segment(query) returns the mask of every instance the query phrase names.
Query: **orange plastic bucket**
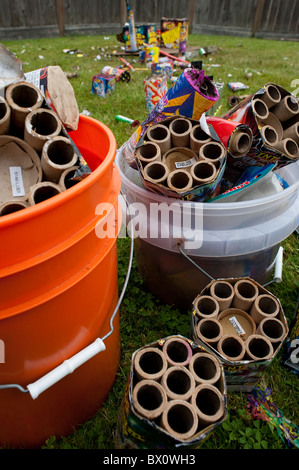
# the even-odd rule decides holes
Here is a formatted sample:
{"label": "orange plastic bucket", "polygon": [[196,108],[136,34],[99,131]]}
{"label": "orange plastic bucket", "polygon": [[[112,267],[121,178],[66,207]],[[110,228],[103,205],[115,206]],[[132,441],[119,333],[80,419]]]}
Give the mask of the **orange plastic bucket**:
{"label": "orange plastic bucket", "polygon": [[[90,117],[80,116],[78,131],[72,131],[70,135],[93,172],[78,184],[44,202],[15,213],[0,218],[0,339],[4,349],[4,361],[0,359],[0,385],[15,384],[25,387],[58,366],[98,338],[104,337],[110,330],[110,320],[118,301],[117,258],[116,240],[121,222],[118,210],[118,198],[120,190],[120,175],[114,164],[117,143],[112,133],[105,125]],[[38,447],[51,435],[61,436],[69,434],[76,427],[94,415],[103,403],[113,384],[119,366],[120,346],[118,312],[114,318],[112,334],[105,340],[105,349],[34,399],[30,395],[15,388],[0,389],[0,446],[17,447]],[[109,219],[113,219],[115,230],[114,236],[98,237],[99,228],[103,228]],[[108,203],[106,212],[96,210],[100,203]]]}

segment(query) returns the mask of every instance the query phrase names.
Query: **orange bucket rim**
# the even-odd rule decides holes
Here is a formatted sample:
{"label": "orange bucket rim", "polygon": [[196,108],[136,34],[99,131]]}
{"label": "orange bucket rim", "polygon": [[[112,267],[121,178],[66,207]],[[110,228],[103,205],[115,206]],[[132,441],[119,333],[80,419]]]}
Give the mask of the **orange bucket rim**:
{"label": "orange bucket rim", "polygon": [[[84,191],[95,183],[98,178],[98,175],[105,172],[113,162],[116,154],[117,146],[115,137],[111,130],[102,122],[92,117],[80,114],[79,119],[79,125],[81,121],[90,122],[99,127],[106,132],[110,144],[107,152],[105,158],[98,167],[89,174],[88,177],[80,181],[80,184],[77,184],[54,196],[49,199],[35,205],[26,208],[17,212],[0,217],[0,229],[12,225],[25,222],[29,219],[36,217],[47,212],[55,207],[59,206],[74,198],[78,194]],[[70,133],[70,137],[72,140],[71,133]]]}

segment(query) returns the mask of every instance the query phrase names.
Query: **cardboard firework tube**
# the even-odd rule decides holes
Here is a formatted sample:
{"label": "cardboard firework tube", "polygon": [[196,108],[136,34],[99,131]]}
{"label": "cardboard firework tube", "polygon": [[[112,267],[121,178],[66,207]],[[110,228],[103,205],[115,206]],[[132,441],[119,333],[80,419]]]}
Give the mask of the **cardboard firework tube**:
{"label": "cardboard firework tube", "polygon": [[11,120],[17,129],[23,129],[26,117],[29,113],[41,107],[43,103],[43,98],[42,94],[39,89],[29,82],[23,81],[18,82],[10,84],[6,90],[6,98],[7,102],[11,109]]}
{"label": "cardboard firework tube", "polygon": [[217,318],[218,315],[220,310],[219,305],[219,304],[216,299],[211,296],[207,295],[200,295],[195,299],[194,304],[196,317],[200,319],[198,320],[209,318]]}
{"label": "cardboard firework tube", "polygon": [[191,359],[192,355],[192,350],[188,342],[181,338],[174,337],[167,339],[163,346],[162,350],[165,356],[167,362],[169,366],[184,366],[188,365]]}
{"label": "cardboard firework tube", "polygon": [[277,318],[264,318],[260,323],[257,329],[256,333],[265,336],[272,344],[274,348],[277,344],[282,342],[286,334],[286,330],[285,326],[282,321]]}
{"label": "cardboard firework tube", "polygon": [[41,159],[41,163],[44,175],[46,179],[55,183],[58,183],[61,175],[65,170],[74,167],[78,159],[78,155],[75,152],[70,140],[65,137],[61,136],[55,136],[46,142],[43,147],[42,152]]}
{"label": "cardboard firework tube", "polygon": [[214,162],[218,161],[225,156],[225,150],[222,144],[218,142],[206,142],[199,150],[199,156],[200,160],[206,160]]}
{"label": "cardboard firework tube", "polygon": [[244,342],[239,336],[235,335],[223,335],[220,339],[217,345],[218,352],[226,359],[229,361],[240,361],[244,358],[246,350]]}
{"label": "cardboard firework tube", "polygon": [[52,197],[62,192],[62,188],[58,185],[54,183],[49,181],[45,181],[45,182],[38,183],[34,185],[30,188],[28,199],[29,205],[32,206],[51,198]]}
{"label": "cardboard firework tube", "polygon": [[251,316],[257,325],[265,318],[273,318],[277,316],[279,312],[280,308],[277,300],[272,295],[266,294],[260,294],[255,300],[251,308],[250,313]]}
{"label": "cardboard firework tube", "polygon": [[39,153],[41,152],[44,145],[48,140],[60,134],[62,127],[61,122],[58,117],[56,113],[51,110],[40,108],[33,111],[26,116],[24,128],[24,140]]}
{"label": "cardboard firework tube", "polygon": [[281,99],[281,94],[279,90],[275,85],[271,84],[267,84],[264,88],[264,94],[259,94],[259,99],[263,101],[267,106],[269,108],[279,103]]}
{"label": "cardboard firework tube", "polygon": [[199,339],[210,346],[216,348],[219,341],[223,334],[223,330],[222,326],[216,318],[212,318],[210,319],[204,319],[200,320],[196,326],[196,333]]}
{"label": "cardboard firework tube", "polygon": [[161,384],[165,391],[167,395],[168,399],[174,400],[177,399],[184,400],[188,401],[193,393],[195,389],[195,381],[194,377],[191,373],[186,367],[178,366],[170,366],[163,375],[161,379]]}
{"label": "cardboard firework tube", "polygon": [[171,137],[169,129],[164,125],[162,124],[157,124],[148,128],[146,134],[147,138],[151,141],[154,142],[159,145],[161,152],[162,155],[171,148]]}
{"label": "cardboard firework tube", "polygon": [[221,376],[221,367],[219,361],[211,354],[200,352],[194,355],[191,360],[189,365],[189,369],[195,380],[196,386],[203,383],[213,385],[217,383]]}
{"label": "cardboard firework tube", "polygon": [[198,417],[195,409],[190,403],[183,400],[170,400],[167,404],[162,414],[160,425],[165,431],[173,437],[178,440],[189,440],[193,437],[197,430],[198,426]]}
{"label": "cardboard firework tube", "polygon": [[279,142],[278,134],[277,133],[274,127],[273,127],[269,125],[264,125],[266,126],[261,127],[260,132],[266,145],[272,146],[272,147],[277,145]]}
{"label": "cardboard firework tube", "polygon": [[76,182],[78,181],[72,181],[73,176],[74,177],[76,170],[80,167],[78,166],[72,166],[64,171],[61,175],[58,183],[60,185],[64,192],[64,190],[68,189],[78,183]]}
{"label": "cardboard firework tube", "polygon": [[274,352],[273,346],[269,340],[264,336],[256,334],[249,336],[245,342],[246,356],[248,358],[251,360],[269,360],[273,356]]}
{"label": "cardboard firework tube", "polygon": [[141,381],[137,383],[133,389],[132,396],[133,406],[136,412],[143,417],[149,420],[153,420],[159,417],[162,413],[167,403],[167,395],[165,390],[160,383],[153,380],[145,380],[141,380]]}
{"label": "cardboard firework tube", "polygon": [[255,98],[252,101],[252,108],[254,115],[255,113],[256,118],[262,120],[267,118],[269,114],[269,110],[267,105],[261,99]]}
{"label": "cardboard firework tube", "polygon": [[294,140],[298,145],[299,143],[299,121],[288,127],[283,130],[283,139],[289,138]]}
{"label": "cardboard firework tube", "polygon": [[153,347],[149,347],[147,348],[141,349],[134,354],[133,362],[134,372],[138,380],[142,380],[147,379],[152,380],[159,381],[167,369],[168,365],[166,358],[164,354],[160,349]]}
{"label": "cardboard firework tube", "polygon": [[0,96],[0,134],[9,134],[11,115],[11,110],[5,98],[4,98]]}
{"label": "cardboard firework tube", "polygon": [[268,117],[262,120],[257,120],[260,126],[269,126],[275,129],[276,134],[277,132],[278,140],[282,140],[283,136],[283,128],[281,123],[277,117],[271,112],[270,111]]}
{"label": "cardboard firework tube", "polygon": [[252,144],[253,136],[252,131],[249,126],[241,123],[228,120],[229,119],[220,118],[212,116],[207,116],[207,123],[211,125],[214,129],[222,143],[231,155],[236,158],[241,157],[247,154]]}
{"label": "cardboard firework tube", "polygon": [[169,170],[166,164],[162,162],[158,161],[154,161],[147,164],[144,169],[144,179],[145,179],[156,184],[161,184],[166,183],[169,174]]}
{"label": "cardboard firework tube", "polygon": [[259,290],[256,284],[249,280],[242,279],[237,281],[234,287],[234,296],[232,304],[232,307],[240,309],[246,311],[250,310],[253,303],[259,294]]}
{"label": "cardboard firework tube", "polygon": [[243,130],[238,129],[231,135],[229,147],[229,152],[235,157],[240,157],[246,155],[250,149],[252,141],[252,139],[250,133],[246,132]]}
{"label": "cardboard firework tube", "polygon": [[154,142],[144,142],[141,146],[136,149],[136,156],[143,165],[145,165],[151,162],[156,161],[161,161],[161,152],[160,148],[158,144]]}
{"label": "cardboard firework tube", "polygon": [[177,192],[181,192],[182,193],[190,190],[193,186],[193,180],[191,175],[189,171],[183,169],[180,169],[170,172],[167,178],[167,184],[169,188]]}
{"label": "cardboard firework tube", "polygon": [[277,104],[271,108],[271,110],[281,122],[284,122],[290,119],[299,114],[299,105],[297,99],[291,95],[287,95]]}
{"label": "cardboard firework tube", "polygon": [[221,393],[214,385],[208,384],[199,384],[196,388],[191,398],[191,405],[195,408],[197,412],[199,425],[203,428],[219,421],[223,416],[225,411],[224,406],[223,398]]}
{"label": "cardboard firework tube", "polygon": [[212,140],[212,138],[201,128],[200,124],[194,126],[191,130],[190,135],[190,148],[196,153],[198,153],[201,146],[206,143]]}
{"label": "cardboard firework tube", "polygon": [[192,124],[190,120],[185,118],[177,118],[170,122],[169,128],[171,136],[171,142],[173,147],[188,147],[190,143],[190,132],[192,128]]}
{"label": "cardboard firework tube", "polygon": [[6,215],[13,213],[28,207],[29,206],[27,202],[23,201],[7,201],[0,206],[0,217]]}
{"label": "cardboard firework tube", "polygon": [[219,305],[220,309],[220,311],[227,309],[231,306],[233,299],[234,295],[234,291],[233,287],[228,281],[220,280],[216,280],[212,282],[210,289],[210,295],[215,299],[216,299]]}
{"label": "cardboard firework tube", "polygon": [[299,154],[299,148],[295,140],[288,138],[286,138],[276,144],[275,147],[278,151],[279,150],[290,159],[297,159]]}
{"label": "cardboard firework tube", "polygon": [[200,161],[191,166],[191,177],[192,175],[194,185],[206,184],[214,180],[216,176],[217,172],[216,166],[210,161]]}

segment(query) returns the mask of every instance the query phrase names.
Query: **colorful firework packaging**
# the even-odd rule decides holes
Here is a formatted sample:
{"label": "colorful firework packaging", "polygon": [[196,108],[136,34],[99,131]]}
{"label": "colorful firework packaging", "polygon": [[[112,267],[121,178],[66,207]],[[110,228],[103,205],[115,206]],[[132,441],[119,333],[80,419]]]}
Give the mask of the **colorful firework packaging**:
{"label": "colorful firework packaging", "polygon": [[173,85],[161,99],[155,107],[149,114],[145,121],[139,126],[129,140],[122,146],[120,150],[123,154],[124,158],[130,166],[136,167],[136,163],[134,153],[136,147],[139,141],[144,135],[149,126],[166,118],[175,115],[179,115],[199,120],[203,113],[207,111],[218,99],[219,95],[217,90],[210,79],[205,75],[203,70],[192,69],[190,68],[184,70]]}
{"label": "colorful firework packaging", "polygon": [[253,419],[260,419],[271,423],[275,428],[279,436],[286,445],[288,447],[294,447],[299,448],[299,426],[293,423],[285,417],[283,413],[275,404],[271,395],[272,391],[268,388],[264,390],[258,387],[255,387],[251,394],[246,394],[249,401],[247,408]]}
{"label": "colorful firework packaging", "polygon": [[108,75],[100,73],[100,74],[93,76],[92,82],[91,93],[103,97],[109,96],[115,89],[115,75]]}
{"label": "colorful firework packaging", "polygon": [[146,105],[149,111],[153,110],[159,101],[166,93],[168,88],[167,85],[167,76],[163,73],[159,74],[155,74],[148,77],[144,79],[144,89],[146,97]]}

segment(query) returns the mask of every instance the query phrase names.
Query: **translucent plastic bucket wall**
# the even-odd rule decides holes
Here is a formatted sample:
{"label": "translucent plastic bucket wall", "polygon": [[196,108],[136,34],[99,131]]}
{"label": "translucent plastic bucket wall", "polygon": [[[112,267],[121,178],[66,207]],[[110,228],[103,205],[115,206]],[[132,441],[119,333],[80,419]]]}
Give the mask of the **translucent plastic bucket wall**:
{"label": "translucent plastic bucket wall", "polygon": [[[109,322],[118,300],[117,261],[116,242],[119,224],[117,208],[121,182],[119,172],[114,164],[116,144],[113,134],[106,126],[91,118],[80,116],[79,129],[70,134],[93,172],[87,178],[57,196],[24,210],[0,218],[0,284],[1,288],[0,305],[0,338],[4,347],[4,360],[0,364],[0,384],[18,384],[24,387],[34,382],[86,347],[98,337],[102,338],[110,329]],[[23,393],[15,388],[0,390],[0,446],[19,447],[38,447],[51,435],[61,436],[67,434],[92,416],[100,408],[112,386],[119,366],[120,348],[119,321],[116,314],[113,333],[105,341],[106,349],[33,400],[29,393]],[[115,238],[99,238],[96,232],[106,221],[108,216],[116,217]],[[96,207],[101,202],[109,202],[111,209],[107,215],[97,214]]]}
{"label": "translucent plastic bucket wall", "polygon": [[[184,309],[189,307],[195,296],[203,289],[210,279],[198,269],[179,251],[178,244],[179,242],[185,253],[212,278],[248,276],[263,284],[270,278],[280,243],[292,233],[298,225],[299,203],[299,163],[293,163],[277,172],[290,184],[287,189],[271,196],[244,202],[222,203],[196,203],[175,201],[178,213],[191,214],[202,222],[198,230],[193,230],[193,236],[199,237],[199,245],[190,243],[190,225],[175,226],[174,220],[180,220],[175,215],[165,221],[171,226],[169,238],[160,236],[165,227],[159,227],[158,237],[151,237],[149,232],[136,238],[135,243],[135,254],[138,268],[150,291],[164,302]],[[148,191],[143,186],[138,171],[131,168],[118,151],[116,158],[116,163],[120,171],[122,183],[122,193],[130,204],[140,203],[147,210],[138,213],[139,226],[148,228],[157,221],[151,212],[151,207],[158,204],[173,205],[174,200]]]}

